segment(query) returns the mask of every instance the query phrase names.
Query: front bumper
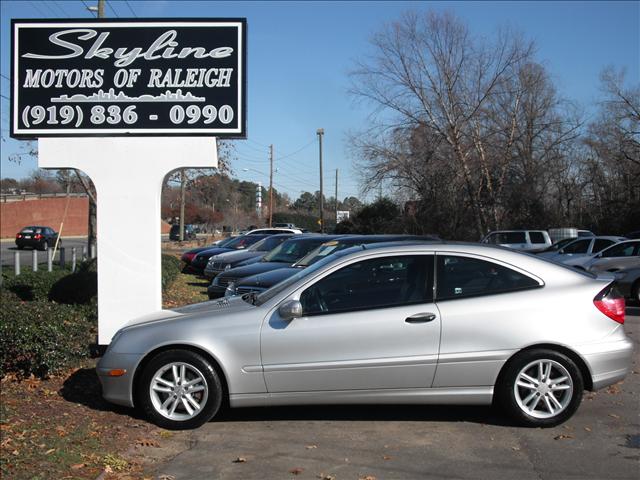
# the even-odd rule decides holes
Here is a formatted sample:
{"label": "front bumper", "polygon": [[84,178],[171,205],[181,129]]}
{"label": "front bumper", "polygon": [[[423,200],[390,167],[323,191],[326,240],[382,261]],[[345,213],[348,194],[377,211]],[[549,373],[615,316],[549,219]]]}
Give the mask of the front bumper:
{"label": "front bumper", "polygon": [[[102,387],[103,398],[112,403],[129,407],[134,407],[134,392],[133,377],[136,369],[143,356],[142,354],[128,354],[118,353],[114,354],[108,352],[101,358],[96,367],[97,374]],[[124,375],[117,377],[108,376],[108,372],[113,369],[123,369],[127,372]]]}

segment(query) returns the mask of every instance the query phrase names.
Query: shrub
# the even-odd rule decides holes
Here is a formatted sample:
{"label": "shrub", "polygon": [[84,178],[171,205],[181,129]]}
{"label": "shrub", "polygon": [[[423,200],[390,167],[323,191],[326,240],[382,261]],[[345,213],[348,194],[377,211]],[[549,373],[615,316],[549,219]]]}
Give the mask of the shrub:
{"label": "shrub", "polygon": [[162,290],[164,291],[167,289],[180,273],[180,261],[177,257],[170,255],[166,254],[162,254]]}
{"label": "shrub", "polygon": [[50,272],[45,271],[31,272],[33,271],[25,272],[18,276],[11,274],[3,273],[3,288],[19,297],[22,301],[45,301],[49,298],[49,293],[53,285],[71,272],[61,269]]}
{"label": "shrub", "polygon": [[0,314],[0,377],[10,372],[23,376],[35,375],[42,378],[72,365],[82,358],[88,357],[89,345],[95,340],[95,312],[86,307],[77,307],[41,301],[23,302],[12,300],[10,295],[3,293]]}
{"label": "shrub", "polygon": [[95,303],[97,298],[97,275],[96,260],[94,259],[79,264],[77,271],[61,278],[51,286],[49,293],[48,299],[58,303],[73,304],[88,304]]}

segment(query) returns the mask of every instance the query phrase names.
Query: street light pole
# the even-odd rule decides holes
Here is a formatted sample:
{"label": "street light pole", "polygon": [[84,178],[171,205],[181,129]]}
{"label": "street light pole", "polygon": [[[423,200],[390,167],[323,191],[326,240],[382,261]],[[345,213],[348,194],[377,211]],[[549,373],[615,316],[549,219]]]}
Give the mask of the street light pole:
{"label": "street light pole", "polygon": [[323,200],[323,153],[322,144],[324,132],[324,128],[319,128],[321,129],[317,129],[317,133],[319,141],[319,162],[320,184],[320,196],[319,200],[320,218],[320,229],[321,233],[324,233],[324,216],[323,207],[324,209]]}
{"label": "street light pole", "polygon": [[270,146],[270,171],[269,194],[269,222],[268,224],[270,228],[272,227],[273,199],[273,143]]}

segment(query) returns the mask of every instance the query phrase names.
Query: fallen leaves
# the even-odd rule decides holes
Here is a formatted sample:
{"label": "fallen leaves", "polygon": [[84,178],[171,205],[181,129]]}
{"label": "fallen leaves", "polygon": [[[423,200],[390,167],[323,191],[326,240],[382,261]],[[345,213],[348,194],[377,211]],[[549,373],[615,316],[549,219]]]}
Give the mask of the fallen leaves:
{"label": "fallen leaves", "polygon": [[367,475],[362,477],[361,478],[360,476],[358,480],[377,480],[375,476],[371,475]]}
{"label": "fallen leaves", "polygon": [[244,457],[238,457],[231,462],[233,463],[243,463],[247,462],[247,459]]}
{"label": "fallen leaves", "polygon": [[307,445],[306,444],[305,449],[309,450],[312,449],[316,449],[318,448],[317,445],[313,444],[309,445]]}
{"label": "fallen leaves", "polygon": [[321,480],[336,480],[336,477],[333,475],[331,474],[321,473],[315,477],[319,478]]}
{"label": "fallen leaves", "polygon": [[608,416],[613,418],[616,419],[620,419],[620,416],[616,414],[611,413],[609,414],[608,415]]}
{"label": "fallen leaves", "polygon": [[290,474],[297,475],[301,474],[304,470],[305,469],[298,467],[296,467],[289,470],[289,472]]}
{"label": "fallen leaves", "polygon": [[561,434],[556,436],[552,439],[557,440],[568,439],[572,439],[574,438],[572,435],[568,434]]}
{"label": "fallen leaves", "polygon": [[160,445],[157,441],[150,439],[137,439],[135,443],[136,446],[147,447],[160,447]]}

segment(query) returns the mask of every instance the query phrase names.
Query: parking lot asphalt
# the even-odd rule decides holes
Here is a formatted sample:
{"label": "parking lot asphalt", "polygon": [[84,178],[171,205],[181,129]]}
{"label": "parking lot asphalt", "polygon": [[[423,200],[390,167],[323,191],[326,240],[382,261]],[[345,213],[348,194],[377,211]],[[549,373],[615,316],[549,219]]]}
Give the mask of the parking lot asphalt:
{"label": "parking lot asphalt", "polygon": [[186,434],[182,446],[170,460],[155,467],[157,478],[191,479],[200,478],[231,479],[375,479],[594,479],[639,479],[640,475],[640,324],[640,308],[630,308],[624,328],[637,344],[631,372],[624,382],[597,392],[586,392],[578,412],[565,424],[549,429],[517,428],[492,408],[451,406],[352,406],[256,408],[227,410],[222,417]]}

